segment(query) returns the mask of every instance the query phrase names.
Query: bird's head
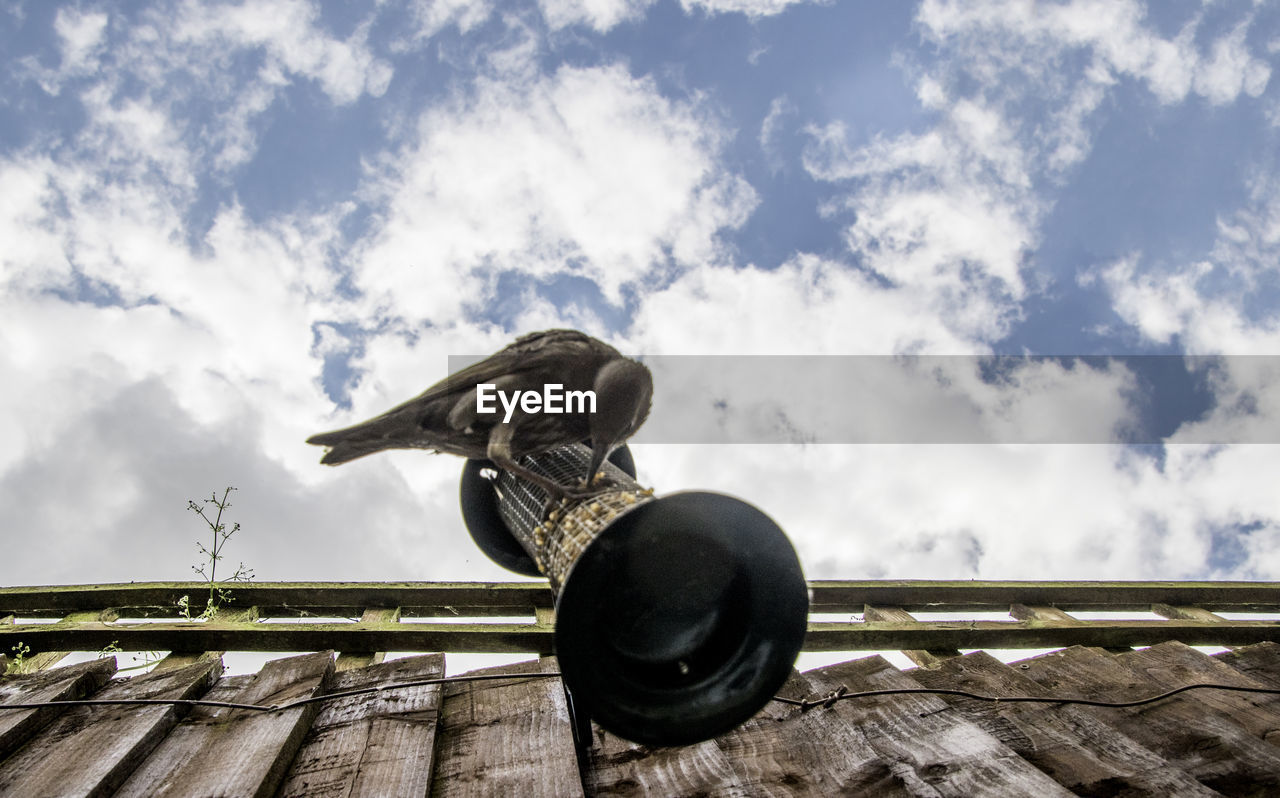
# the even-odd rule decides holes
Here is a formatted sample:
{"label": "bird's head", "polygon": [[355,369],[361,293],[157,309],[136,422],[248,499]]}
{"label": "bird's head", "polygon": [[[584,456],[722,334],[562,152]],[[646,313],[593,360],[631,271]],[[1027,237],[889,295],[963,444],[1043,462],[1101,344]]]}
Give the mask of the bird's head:
{"label": "bird's head", "polygon": [[592,452],[592,461],[586,477],[590,481],[613,450],[623,443],[637,431],[646,419],[650,410],[653,389],[651,373],[643,364],[630,359],[619,358],[610,361],[602,367],[596,377],[593,388],[597,398],[596,412],[589,416],[589,427]]}

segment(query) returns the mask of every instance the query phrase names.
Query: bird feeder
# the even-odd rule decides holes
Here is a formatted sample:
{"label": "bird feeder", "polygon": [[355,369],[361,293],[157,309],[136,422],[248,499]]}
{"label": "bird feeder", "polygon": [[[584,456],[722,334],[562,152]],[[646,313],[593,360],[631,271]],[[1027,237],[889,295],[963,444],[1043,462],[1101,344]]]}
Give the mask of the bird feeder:
{"label": "bird feeder", "polygon": [[[725,733],[757,713],[789,677],[804,637],[808,603],[807,587],[794,549],[781,529],[764,513],[741,500],[719,493],[688,491],[658,497],[635,481],[629,450],[623,448],[604,466],[604,490],[593,497],[553,502],[543,488],[479,460],[470,460],[463,470],[461,496],[464,519],[476,544],[495,562],[521,574],[547,576],[556,597],[555,649],[575,717],[575,737],[589,740],[588,716],[607,730],[632,741],[654,745],[686,745]],[[590,449],[576,444],[520,459],[521,465],[566,486],[576,485],[590,461]]]}

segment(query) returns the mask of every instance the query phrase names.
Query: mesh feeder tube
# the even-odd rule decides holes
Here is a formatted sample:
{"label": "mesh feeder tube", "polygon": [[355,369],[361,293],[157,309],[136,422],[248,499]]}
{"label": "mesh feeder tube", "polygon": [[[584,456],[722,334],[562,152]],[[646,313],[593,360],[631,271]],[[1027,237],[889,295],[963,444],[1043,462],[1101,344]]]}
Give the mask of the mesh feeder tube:
{"label": "mesh feeder tube", "polygon": [[[657,497],[634,481],[630,452],[623,448],[604,467],[606,490],[598,496],[552,504],[541,487],[500,470],[488,461],[470,460],[464,468],[460,493],[464,519],[476,544],[496,563],[524,575],[546,575],[556,596],[555,646],[562,676],[579,722],[584,714],[617,736],[648,745],[689,745],[731,730],[758,712],[787,680],[804,639],[808,607],[808,591],[795,551],[782,530],[765,514],[743,501],[719,493],[688,491]],[[568,486],[585,474],[591,454],[587,447],[573,444],[519,460],[521,465]]]}

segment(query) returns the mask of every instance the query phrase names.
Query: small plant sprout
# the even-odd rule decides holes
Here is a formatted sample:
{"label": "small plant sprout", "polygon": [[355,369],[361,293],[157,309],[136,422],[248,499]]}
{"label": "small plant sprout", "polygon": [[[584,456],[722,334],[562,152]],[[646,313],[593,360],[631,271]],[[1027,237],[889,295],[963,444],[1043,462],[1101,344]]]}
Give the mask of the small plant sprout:
{"label": "small plant sprout", "polygon": [[[209,593],[203,610],[197,615],[192,616],[189,596],[183,596],[177,603],[182,617],[188,620],[205,620],[213,618],[221,605],[232,600],[230,593],[218,585],[236,582],[247,582],[253,579],[254,573],[241,562],[233,574],[220,580],[216,577],[218,562],[223,558],[222,551],[226,543],[240,528],[238,521],[228,529],[223,521],[224,512],[232,506],[229,497],[235,487],[227,487],[220,499],[215,492],[200,503],[188,500],[188,509],[200,516],[211,532],[211,544],[207,546],[197,540],[196,544],[204,561],[201,565],[193,565],[192,569],[209,583]],[[210,519],[209,504],[216,508],[216,513]]]}
{"label": "small plant sprout", "polygon": [[[148,668],[162,660],[159,653],[154,651],[147,651],[140,654],[131,655],[131,659],[135,664],[118,668],[117,673]],[[118,655],[126,652],[118,645],[118,640],[114,640],[98,652],[97,659],[103,659],[115,655],[119,661]]]}
{"label": "small plant sprout", "polygon": [[19,642],[9,650],[13,651],[13,655],[5,670],[3,675],[13,675],[25,673],[28,666],[26,658],[32,649],[21,641],[17,641]]}

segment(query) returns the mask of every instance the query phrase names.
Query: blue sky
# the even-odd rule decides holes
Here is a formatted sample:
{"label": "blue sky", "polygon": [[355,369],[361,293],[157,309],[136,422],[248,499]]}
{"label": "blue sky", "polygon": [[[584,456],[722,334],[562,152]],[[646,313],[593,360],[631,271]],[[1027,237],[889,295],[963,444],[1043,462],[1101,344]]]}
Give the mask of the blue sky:
{"label": "blue sky", "polygon": [[[0,3],[0,522],[7,534],[0,584],[186,578],[200,527],[185,502],[236,485],[234,553],[264,579],[505,579],[467,539],[456,505],[458,460],[405,451],[325,469],[305,437],[379,413],[445,376],[448,356],[491,352],[525,331],[574,325],[639,355],[1234,355],[1213,371],[1182,364],[1168,383],[1188,392],[1187,416],[1152,418],[1126,366],[1068,369],[1046,360],[986,381],[975,361],[959,360],[947,384],[1000,444],[636,444],[642,479],[661,491],[718,489],[756,502],[790,533],[810,578],[1280,579],[1280,451],[1268,441],[1280,411],[1280,279],[1280,7],[1246,0],[1150,3],[1127,0],[806,3],[778,0],[466,2],[181,2],[60,4],[10,1]],[[1166,436],[1151,446],[1015,443],[1043,428],[1047,406],[1075,407],[1080,440],[1137,424]],[[740,419],[776,419],[777,386],[767,378],[727,400]],[[660,379],[655,414],[703,413],[697,386]],[[872,419],[901,405],[906,387],[889,384],[846,410]]]}

